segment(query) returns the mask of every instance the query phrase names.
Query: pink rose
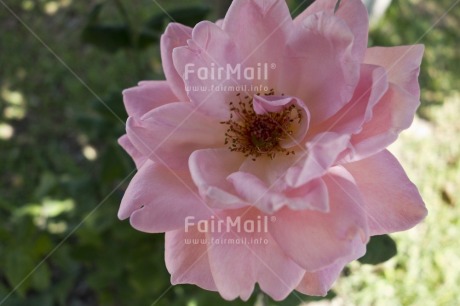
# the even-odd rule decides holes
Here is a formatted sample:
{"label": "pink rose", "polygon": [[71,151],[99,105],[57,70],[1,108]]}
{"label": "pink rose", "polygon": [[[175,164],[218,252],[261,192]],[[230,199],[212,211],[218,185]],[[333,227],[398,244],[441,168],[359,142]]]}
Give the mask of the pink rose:
{"label": "pink rose", "polygon": [[364,255],[369,236],[409,229],[421,221],[427,212],[417,189],[410,181],[399,163],[385,148],[397,139],[399,132],[409,127],[419,104],[418,74],[423,51],[423,45],[367,48],[368,23],[367,12],[360,0],[342,0],[335,12],[337,0],[318,0],[292,21],[285,0],[235,0],[223,21],[215,23],[204,21],[191,28],[171,22],[161,39],[161,52],[166,81],[147,81],[123,92],[128,115],[127,133],[118,140],[134,160],[138,169],[125,194],[118,215],[120,219],[130,218],[133,228],[150,233],[166,232],[165,259],[173,284],[188,283],[219,292],[224,299],[249,299],[256,283],[275,300],[281,300],[294,290],[310,295],[325,295],[346,264]]}

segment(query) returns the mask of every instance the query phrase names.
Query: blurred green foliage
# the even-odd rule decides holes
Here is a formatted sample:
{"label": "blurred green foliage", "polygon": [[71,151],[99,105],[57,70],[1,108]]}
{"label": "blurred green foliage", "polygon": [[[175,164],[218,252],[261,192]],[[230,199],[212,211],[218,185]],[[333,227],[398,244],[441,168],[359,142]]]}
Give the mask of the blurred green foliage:
{"label": "blurred green foliage", "polygon": [[[171,287],[163,259],[164,245],[163,236],[140,233],[115,217],[124,190],[135,171],[133,163],[115,141],[124,133],[125,113],[120,92],[141,80],[162,78],[158,39],[170,18],[192,25],[204,18],[218,19],[214,11],[222,11],[214,1],[133,1],[11,0],[5,2],[32,33],[4,6],[0,4],[0,105],[0,270],[0,305],[253,305],[259,298],[255,295],[246,303],[240,301],[224,302],[218,294],[189,285]],[[369,253],[346,271],[347,277],[339,282],[336,295],[332,292],[327,298],[347,298],[347,302],[362,305],[385,305],[388,285],[399,284],[390,299],[396,305],[419,305],[424,302],[442,305],[460,304],[453,289],[458,278],[449,274],[447,270],[457,271],[443,261],[456,262],[460,248],[448,248],[446,253],[437,253],[457,237],[460,217],[458,212],[459,152],[451,149],[452,139],[457,138],[460,127],[456,116],[460,99],[453,98],[444,104],[444,97],[455,97],[460,73],[454,68],[459,59],[459,9],[453,10],[431,29],[433,25],[451,5],[451,1],[394,1],[386,16],[372,29],[370,45],[389,45],[426,43],[426,51],[421,74],[423,106],[420,113],[448,138],[436,136],[436,141],[403,140],[407,146],[401,158],[407,162],[426,199],[435,204],[434,215],[448,221],[443,225],[429,218],[430,228],[422,231],[430,240],[400,234],[397,238],[399,253],[395,258],[396,246],[389,236],[374,237]],[[403,283],[408,280],[413,284],[418,264],[433,276],[408,289]],[[267,302],[271,305],[297,305],[312,298],[293,294],[282,303]],[[292,10],[300,4],[304,8],[311,1],[288,1]],[[430,297],[430,292],[443,293],[441,300]],[[428,245],[443,236],[445,242]],[[420,151],[426,155],[413,157]],[[418,160],[428,167],[419,167]]]}
{"label": "blurred green foliage", "polygon": [[110,53],[116,52],[122,49],[128,49],[126,48],[141,50],[153,44],[158,44],[161,35],[167,23],[174,21],[189,26],[193,26],[198,22],[204,19],[210,12],[210,8],[202,5],[198,5],[169,10],[157,13],[150,17],[140,29],[136,29],[132,27],[129,17],[121,1],[116,1],[119,7],[120,13],[124,18],[124,23],[118,24],[106,24],[98,22],[100,13],[106,3],[100,3],[96,4],[90,13],[86,24],[82,32],[82,41],[90,44]]}

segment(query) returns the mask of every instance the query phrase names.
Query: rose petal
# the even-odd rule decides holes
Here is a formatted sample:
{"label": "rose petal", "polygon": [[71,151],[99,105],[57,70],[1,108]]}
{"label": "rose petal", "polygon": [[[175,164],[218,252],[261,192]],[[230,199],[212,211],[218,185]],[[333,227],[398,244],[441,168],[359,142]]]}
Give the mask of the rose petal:
{"label": "rose petal", "polygon": [[289,168],[297,165],[301,165],[301,161],[302,157],[300,153],[298,154],[277,154],[273,159],[266,156],[259,157],[254,159],[252,156],[247,157],[240,167],[239,171],[253,174],[274,190],[277,191],[281,191],[285,189],[286,185],[284,177]]}
{"label": "rose petal", "polygon": [[[208,233],[208,238],[218,242],[209,247],[209,261],[216,285],[223,298],[230,300],[239,297],[243,300],[247,300],[253,291],[255,283],[258,282],[262,290],[276,300],[283,300],[299,283],[304,273],[302,269],[289,258],[279,247],[268,232],[264,231],[262,226],[262,230],[253,232],[242,230],[234,230],[218,232],[216,231]],[[262,214],[255,209],[250,210],[240,209],[235,211],[226,211],[220,217],[224,219],[230,217],[232,221],[240,218],[241,224],[245,224],[246,220],[254,223],[265,222]],[[235,243],[236,239],[247,242]],[[233,244],[228,240],[233,238]],[[267,223],[268,228],[271,225]]]}
{"label": "rose petal", "polygon": [[315,210],[323,212],[329,212],[329,197],[327,187],[323,179],[319,178],[313,180],[308,183],[297,188],[288,188],[282,193],[288,198],[288,206],[293,210],[302,210],[306,209]]}
{"label": "rose petal", "polygon": [[232,184],[226,180],[227,176],[236,171],[237,171],[244,159],[243,155],[238,153],[232,152],[225,147],[224,149],[204,149],[193,152],[189,160],[190,171],[192,178],[199,190],[202,197],[208,199],[207,203],[212,207],[232,209],[247,206],[247,203],[237,196]]}
{"label": "rose petal", "polygon": [[126,109],[129,116],[139,118],[149,111],[162,105],[177,101],[178,99],[171,90],[168,82],[164,81],[145,81],[139,83],[139,86],[130,88],[123,91],[124,103]]}
{"label": "rose petal", "polygon": [[189,100],[185,90],[185,84],[176,69],[173,62],[173,51],[175,48],[187,45],[187,40],[191,39],[192,30],[191,28],[178,23],[169,23],[164,33],[161,37],[160,45],[161,49],[161,54],[163,69],[166,79],[170,83],[172,90],[178,98],[178,101],[182,101],[184,102]]}
{"label": "rose petal", "polygon": [[266,184],[257,177],[249,173],[241,172],[237,172],[228,176],[228,181],[232,183],[238,195],[247,202],[256,207],[257,207],[265,212],[270,213],[277,210],[281,207],[287,204],[286,199],[281,194],[271,190]]}
{"label": "rose petal", "polygon": [[371,235],[380,235],[410,229],[422,220],[423,220],[427,213],[425,206],[416,186],[409,179],[403,169],[397,160],[392,154],[385,150],[368,158],[352,163],[344,165],[354,178],[359,189],[363,197],[364,205],[369,224]]}
{"label": "rose petal", "polygon": [[340,110],[332,117],[310,130],[310,133],[316,133],[326,131],[334,132],[342,134],[348,134],[359,133],[362,129],[362,125],[372,118],[372,110],[374,107],[380,100],[388,89],[388,84],[385,69],[378,66],[364,64],[361,65],[360,80],[356,88],[352,99]]}
{"label": "rose petal", "polygon": [[266,49],[266,53],[272,54],[277,51],[272,49],[276,42],[282,41],[287,37],[292,25],[292,19],[288,8],[285,1],[273,0],[235,0],[230,7],[224,19],[223,28],[243,50],[245,55],[252,52],[256,49],[261,51]]}
{"label": "rose petal", "polygon": [[[298,100],[294,97],[278,96],[259,96],[255,95],[253,99],[253,104],[254,110],[256,114],[261,115],[266,114],[270,112],[278,112],[282,111],[285,107],[294,102],[293,100]],[[303,101],[300,105],[304,107]]]}
{"label": "rose petal", "polygon": [[[301,156],[296,155],[279,155],[272,159],[267,157],[259,157],[254,161],[251,156],[247,158],[240,167],[239,171],[226,178],[233,183],[240,197],[241,197],[250,203],[255,204],[263,211],[267,213],[272,213],[285,205],[295,210],[302,209],[312,209],[322,211],[328,211],[328,200],[327,189],[321,179],[314,179],[308,183],[296,188],[292,188],[286,184],[285,176],[288,169],[295,166],[300,162]],[[245,178],[254,183],[254,186],[245,181]]]}
{"label": "rose petal", "polygon": [[130,217],[130,222],[133,227],[141,231],[152,233],[164,232],[177,229],[184,227],[186,217],[193,216],[196,220],[209,218],[213,211],[203,202],[196,191],[192,181],[187,172],[174,172],[170,169],[148,160],[133,178],[128,187],[122,200],[118,215],[121,220]]}
{"label": "rose petal", "polygon": [[262,115],[272,112],[279,112],[292,105],[296,106],[295,111],[291,111],[290,117],[294,120],[290,125],[293,133],[284,139],[280,141],[280,146],[284,148],[289,148],[302,145],[309,128],[310,117],[310,113],[304,102],[297,98],[285,96],[263,96],[255,95],[253,99],[253,106],[255,114]]}
{"label": "rose petal", "polygon": [[131,157],[135,163],[137,169],[140,169],[145,162],[146,162],[148,158],[137,150],[131,142],[126,134],[125,134],[119,138],[118,142],[123,148]]}
{"label": "rose petal", "polygon": [[334,282],[336,281],[344,267],[350,262],[363,256],[366,252],[366,246],[359,237],[355,237],[353,241],[354,248],[352,253],[348,257],[344,258],[329,266],[318,271],[314,272],[306,272],[304,277],[299,285],[296,290],[308,295],[315,296],[326,296],[328,291],[330,290]]}
{"label": "rose petal", "polygon": [[350,142],[352,146],[352,150],[349,155],[348,159],[349,161],[362,159],[381,151],[396,140],[400,132],[410,126],[414,118],[416,110],[421,102],[414,96],[400,87],[390,83],[389,87],[386,93],[372,110],[372,118],[362,126],[362,130],[360,133],[353,135]]}
{"label": "rose petal", "polygon": [[306,209],[324,211],[329,211],[327,189],[324,183],[321,179],[317,179],[299,188],[284,190],[280,192],[265,183],[257,177],[249,173],[241,172],[237,172],[232,174],[227,178],[234,186],[238,195],[247,202],[265,212],[270,214],[278,210],[283,206],[287,206],[293,209]]}
{"label": "rose petal", "polygon": [[354,38],[353,41],[353,53],[358,61],[362,60],[367,47],[368,33],[368,27],[369,23],[367,10],[361,0],[351,0],[341,1],[337,11],[335,11],[338,0],[316,0],[303,12],[297,16],[294,22],[297,24],[301,23],[304,19],[313,14],[323,11],[341,18],[347,25],[353,33]]}
{"label": "rose petal", "polygon": [[330,132],[326,132],[317,135],[307,143],[305,152],[301,153],[305,156],[304,160],[298,163],[287,171],[286,176],[286,183],[290,186],[296,188],[324,175],[327,171],[335,162],[340,153],[346,148],[349,142],[349,136]]}
{"label": "rose petal", "polygon": [[418,80],[419,72],[424,50],[424,46],[419,44],[419,45],[388,47],[375,47],[367,49],[364,61],[366,63],[381,66],[386,69],[388,76],[388,80],[394,84],[399,86],[411,94],[419,100],[420,94],[420,88]]}
{"label": "rose petal", "polygon": [[[223,28],[230,36],[236,44],[242,55],[242,64],[255,68],[259,64],[272,64],[279,65],[283,50],[286,45],[286,40],[292,28],[292,19],[288,8],[285,1],[271,0],[235,0],[230,7],[224,19]],[[269,71],[270,75],[269,79],[257,80],[258,85],[265,85],[271,88],[276,85],[276,73]]]}
{"label": "rose petal", "polygon": [[282,76],[279,82],[279,90],[283,93],[301,98],[307,106],[311,114],[312,126],[333,115],[349,101],[359,78],[359,63],[352,55],[353,34],[347,26],[340,18],[324,13],[318,13],[306,17],[295,29],[290,36],[283,64],[276,67],[278,72]]}
{"label": "rose petal", "polygon": [[218,27],[222,28],[224,19],[217,19],[219,20],[215,21],[215,23]]}
{"label": "rose petal", "polygon": [[[187,93],[193,105],[204,113],[221,120],[229,118],[229,104],[235,97],[235,91],[226,89],[229,87],[234,87],[241,84],[240,80],[231,74],[227,77],[227,67],[236,67],[241,64],[235,44],[228,35],[223,30],[213,23],[207,21],[203,21],[196,25],[192,33],[192,39],[188,41],[188,46],[174,49],[173,56],[175,67],[182,77],[185,83]],[[225,72],[220,72],[222,68]]]}
{"label": "rose petal", "polygon": [[197,226],[189,227],[188,231],[182,229],[166,232],[165,237],[165,260],[166,266],[171,276],[171,282],[173,285],[180,284],[194,284],[208,290],[217,291],[217,289],[210,268],[207,251],[206,235],[198,231]]}
{"label": "rose petal", "polygon": [[275,213],[276,221],[270,226],[270,232],[283,250],[296,262],[308,272],[318,271],[347,257],[354,253],[354,239],[358,237],[365,242],[368,238],[366,217],[362,207],[363,203],[358,189],[350,175],[343,168],[334,167],[323,178],[328,187],[329,195],[329,212],[325,213],[307,210],[295,211],[285,208]]}
{"label": "rose petal", "polygon": [[175,168],[183,168],[187,167],[188,159],[191,153],[196,150],[202,148],[209,148],[223,146],[224,141],[225,127],[221,124],[213,119],[200,113],[189,103],[178,102],[180,103],[173,103],[157,108],[143,116],[139,121],[134,118],[128,118],[127,125],[127,133],[131,141],[137,149],[151,159]]}

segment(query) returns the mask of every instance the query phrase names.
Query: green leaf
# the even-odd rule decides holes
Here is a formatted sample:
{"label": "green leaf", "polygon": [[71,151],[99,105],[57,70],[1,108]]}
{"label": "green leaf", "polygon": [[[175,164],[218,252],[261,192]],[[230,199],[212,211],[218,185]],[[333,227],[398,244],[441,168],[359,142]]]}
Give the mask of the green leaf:
{"label": "green leaf", "polygon": [[113,182],[119,179],[124,177],[126,175],[125,171],[124,162],[122,154],[124,154],[118,145],[110,145],[104,153],[102,163],[101,177],[104,182]]}
{"label": "green leaf", "polygon": [[149,29],[143,29],[138,32],[134,33],[128,24],[102,24],[98,22],[99,17],[103,4],[97,4],[89,14],[87,23],[82,32],[81,38],[84,43],[90,44],[100,49],[110,53],[114,53],[121,49],[134,48],[142,49],[159,41],[160,34],[153,32]]}
{"label": "green leaf", "polygon": [[140,49],[144,49],[149,46],[153,44],[155,44],[159,42],[162,33],[158,33],[150,30],[150,29],[145,28],[143,29],[142,29],[139,35],[137,43],[137,47]]}
{"label": "green leaf", "polygon": [[81,38],[84,43],[90,44],[110,53],[115,52],[121,48],[130,46],[132,42],[132,39],[129,27],[126,25],[102,25],[98,23],[99,16],[103,7],[103,3],[96,4],[88,16],[87,23],[82,32]]}
{"label": "green leaf", "polygon": [[45,234],[41,234],[34,242],[34,244],[32,248],[30,248],[31,254],[35,255],[33,256],[37,258],[38,258],[47,254],[53,248],[53,244],[49,236]]}
{"label": "green leaf", "polygon": [[36,199],[40,199],[47,195],[55,186],[57,186],[58,181],[56,177],[53,173],[47,171],[43,173],[42,173],[40,177],[40,181],[34,192],[34,196]]}
{"label": "green leaf", "polygon": [[136,48],[143,49],[159,41],[160,34],[155,33],[149,30],[142,30],[139,35],[137,43],[135,41],[127,25],[89,25],[83,30],[82,37],[82,41],[92,45],[110,53],[114,53],[121,49]]}
{"label": "green leaf", "polygon": [[43,291],[47,289],[50,285],[51,277],[51,272],[49,268],[46,263],[43,263],[35,270],[31,276],[31,286],[39,291]]}
{"label": "green leaf", "polygon": [[365,255],[357,260],[364,264],[371,264],[375,265],[384,262],[388,260],[397,254],[397,247],[395,242],[390,236],[386,235],[381,235],[377,236],[372,236],[367,246],[367,251]]}
{"label": "green leaf", "polygon": [[314,2],[314,0],[295,0],[293,4],[291,9],[292,9],[291,13],[294,18],[300,14]]}
{"label": "green leaf", "polygon": [[98,19],[103,6],[106,3],[99,3],[95,5],[89,14],[88,19],[88,24],[94,24],[96,23]]}
{"label": "green leaf", "polygon": [[5,263],[4,272],[6,277],[11,287],[14,288],[18,285],[17,291],[20,295],[24,295],[30,285],[30,279],[26,278],[31,271],[34,267],[34,263],[31,258],[27,253],[17,249],[16,250],[12,250],[5,254]]}
{"label": "green leaf", "polygon": [[114,53],[115,52],[122,48],[127,48],[132,46],[132,42],[129,29],[126,25],[89,25],[84,28],[82,35],[82,41],[92,45],[110,53]]}

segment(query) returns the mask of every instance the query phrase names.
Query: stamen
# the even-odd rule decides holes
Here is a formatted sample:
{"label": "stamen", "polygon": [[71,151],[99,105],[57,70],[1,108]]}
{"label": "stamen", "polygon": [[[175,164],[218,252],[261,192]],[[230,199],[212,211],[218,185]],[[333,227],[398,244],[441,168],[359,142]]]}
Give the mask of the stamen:
{"label": "stamen", "polygon": [[[240,100],[236,103],[230,101],[230,119],[220,123],[228,126],[225,136],[224,144],[228,145],[229,151],[242,153],[247,157],[251,156],[254,161],[259,157],[263,156],[267,156],[273,159],[278,153],[282,153],[286,155],[295,154],[294,150],[288,150],[280,146],[280,141],[290,139],[294,133],[293,128],[294,121],[301,122],[302,118],[302,112],[293,104],[285,107],[279,112],[268,112],[264,114],[256,114],[253,108],[253,98],[246,95],[242,101],[240,92],[235,96]],[[272,96],[276,94],[273,88],[268,93],[264,93],[265,96]],[[256,93],[258,97],[262,93]]]}

